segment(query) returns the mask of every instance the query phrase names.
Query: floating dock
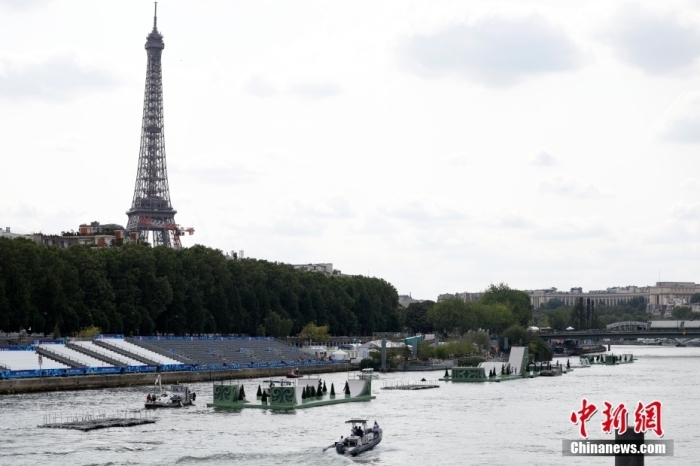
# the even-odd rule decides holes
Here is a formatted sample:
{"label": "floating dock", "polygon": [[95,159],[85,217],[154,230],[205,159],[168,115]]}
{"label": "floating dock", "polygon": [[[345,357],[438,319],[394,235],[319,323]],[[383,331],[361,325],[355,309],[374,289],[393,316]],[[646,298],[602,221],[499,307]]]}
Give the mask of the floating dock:
{"label": "floating dock", "polygon": [[213,397],[213,403],[208,403],[207,407],[234,409],[244,409],[251,408],[256,409],[289,410],[302,409],[343,403],[369,401],[377,397],[371,395],[371,379],[350,379],[346,381],[345,386],[336,395],[334,385],[328,390],[319,378],[299,378],[301,379],[270,381],[270,387],[260,391],[255,400],[249,400],[246,395],[242,384],[214,384]]}
{"label": "floating dock", "polygon": [[610,365],[627,364],[634,362],[634,358],[632,353],[624,353],[620,355],[616,355],[612,353],[601,353],[603,354],[591,355],[584,355],[579,358],[583,360],[585,358],[588,362],[588,364]]}
{"label": "floating dock", "polygon": [[382,390],[419,390],[436,388],[440,388],[439,384],[435,381],[430,381],[423,380],[419,381],[386,381],[383,383]]}
{"label": "floating dock", "polygon": [[116,427],[129,427],[147,424],[152,424],[157,422],[145,412],[136,411],[134,412],[123,412],[123,415],[109,417],[105,414],[99,414],[69,415],[65,416],[61,415],[45,415],[43,424],[36,426],[42,428],[55,428],[85,431]]}

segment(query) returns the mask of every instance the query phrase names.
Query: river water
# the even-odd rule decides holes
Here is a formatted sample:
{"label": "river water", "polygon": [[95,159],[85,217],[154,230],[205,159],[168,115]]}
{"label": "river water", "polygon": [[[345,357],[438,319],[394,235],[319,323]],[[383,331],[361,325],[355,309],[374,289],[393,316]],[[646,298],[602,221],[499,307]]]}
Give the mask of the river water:
{"label": "river water", "polygon": [[[440,389],[412,391],[381,390],[383,380],[438,379],[444,372],[386,374],[372,384],[376,401],[344,404],[280,413],[258,410],[220,411],[205,407],[212,399],[212,384],[191,384],[197,395],[197,407],[156,412],[156,424],[84,432],[37,428],[45,414],[114,412],[142,408],[149,387],[142,387],[0,396],[0,465],[204,465],[268,465],[272,464],[335,465],[369,464],[376,465],[482,465],[559,465],[563,464],[614,465],[614,457],[562,458],[561,439],[577,439],[577,427],[569,421],[571,411],[579,409],[583,397],[596,404],[624,402],[632,413],[637,402],[663,401],[664,439],[675,440],[675,457],[646,458],[646,464],[700,464],[700,348],[613,346],[613,353],[632,351],[640,359],[633,364],[578,369],[561,377],[543,377],[499,383],[465,384],[440,382]],[[322,453],[323,448],[348,431],[344,421],[359,417],[378,422],[384,430],[384,439],[376,449],[353,459],[338,456],[332,449]],[[591,439],[612,439],[600,430],[600,410],[587,425]],[[320,376],[341,390],[347,374],[338,373]],[[253,396],[261,379],[245,380],[245,393]]]}

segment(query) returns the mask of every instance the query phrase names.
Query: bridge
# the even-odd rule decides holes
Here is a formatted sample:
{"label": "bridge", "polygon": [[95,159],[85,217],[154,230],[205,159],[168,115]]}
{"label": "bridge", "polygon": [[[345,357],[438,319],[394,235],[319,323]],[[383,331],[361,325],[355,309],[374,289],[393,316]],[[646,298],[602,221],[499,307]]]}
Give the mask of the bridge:
{"label": "bridge", "polygon": [[660,338],[700,338],[700,329],[679,329],[625,330],[598,330],[576,331],[566,331],[544,334],[540,334],[540,337],[545,340],[563,339],[564,340],[598,340],[606,338],[611,339],[634,339],[643,338],[647,339]]}

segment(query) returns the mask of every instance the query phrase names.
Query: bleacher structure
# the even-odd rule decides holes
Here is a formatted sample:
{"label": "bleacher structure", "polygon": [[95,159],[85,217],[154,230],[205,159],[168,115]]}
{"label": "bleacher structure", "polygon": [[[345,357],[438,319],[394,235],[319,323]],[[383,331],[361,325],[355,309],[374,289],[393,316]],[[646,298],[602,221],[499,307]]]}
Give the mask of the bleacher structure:
{"label": "bleacher structure", "polygon": [[0,347],[0,379],[11,378],[85,375],[94,374],[119,374],[123,373],[244,369],[251,368],[297,366],[344,363],[346,361],[328,361],[312,360],[294,347],[270,337],[137,337],[126,339],[121,335],[98,335],[92,340],[39,340],[28,346],[10,346]]}

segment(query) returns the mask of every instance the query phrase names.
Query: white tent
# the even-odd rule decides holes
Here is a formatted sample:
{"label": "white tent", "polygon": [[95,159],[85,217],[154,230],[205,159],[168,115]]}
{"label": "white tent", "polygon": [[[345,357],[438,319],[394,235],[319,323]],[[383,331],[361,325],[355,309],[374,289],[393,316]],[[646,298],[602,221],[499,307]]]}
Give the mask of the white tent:
{"label": "white tent", "polygon": [[570,326],[566,328],[567,331],[574,330],[574,328]]}
{"label": "white tent", "polygon": [[347,360],[348,358],[347,353],[339,350],[340,351],[333,352],[330,356],[332,360]]}
{"label": "white tent", "polygon": [[529,331],[534,332],[538,332],[540,329],[538,327],[534,326],[531,326],[526,329]]}

